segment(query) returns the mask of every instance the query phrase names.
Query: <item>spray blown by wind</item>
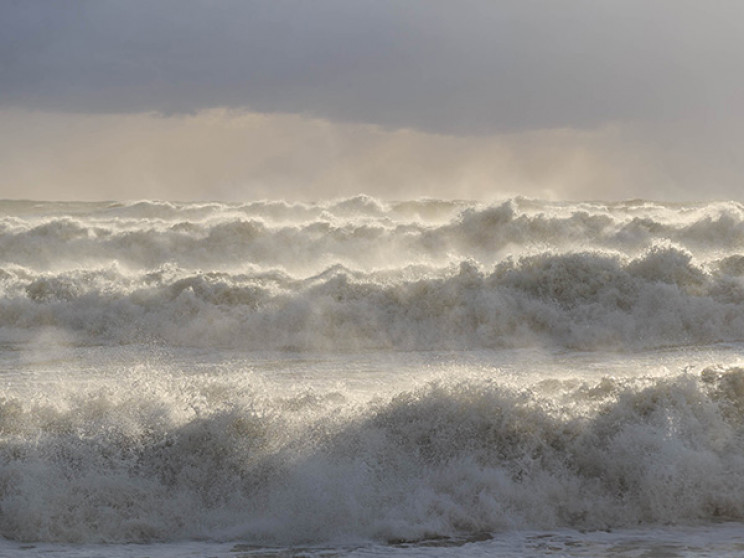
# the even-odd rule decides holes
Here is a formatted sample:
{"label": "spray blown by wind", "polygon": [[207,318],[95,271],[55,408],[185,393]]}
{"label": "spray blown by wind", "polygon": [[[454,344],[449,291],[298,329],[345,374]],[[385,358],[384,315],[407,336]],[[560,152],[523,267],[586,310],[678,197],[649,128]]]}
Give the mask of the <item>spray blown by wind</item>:
{"label": "spray blown by wind", "polygon": [[442,538],[474,540],[515,529],[595,529],[744,519],[743,375],[740,359],[744,330],[744,207],[739,203],[662,204],[643,201],[571,203],[516,198],[496,204],[430,199],[388,202],[361,196],[322,203],[272,201],[248,203],[64,203],[9,201],[0,203],[0,369],[6,381],[0,401],[0,534],[11,540],[95,542],[177,541],[194,538],[247,541],[257,545],[384,543]]}

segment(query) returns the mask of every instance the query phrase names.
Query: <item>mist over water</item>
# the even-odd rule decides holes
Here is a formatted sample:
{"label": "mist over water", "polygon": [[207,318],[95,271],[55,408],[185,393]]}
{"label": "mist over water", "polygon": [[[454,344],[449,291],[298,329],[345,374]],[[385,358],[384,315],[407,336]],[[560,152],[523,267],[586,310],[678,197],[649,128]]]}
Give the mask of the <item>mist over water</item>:
{"label": "mist over water", "polygon": [[521,530],[651,528],[667,525],[711,525],[744,519],[744,206],[739,203],[663,204],[646,201],[565,203],[516,198],[493,204],[431,199],[388,202],[363,196],[314,204],[274,201],[246,203],[101,203],[0,201],[0,534],[10,541],[101,543],[206,540],[281,546],[300,544],[399,544],[432,539],[474,541]]}
{"label": "mist over water", "polygon": [[112,344],[151,343],[264,350],[459,349],[543,346],[588,350],[628,350],[741,340],[744,329],[744,254],[744,207],[737,203],[676,206],[638,202],[607,204],[549,204],[520,198],[492,206],[433,200],[391,203],[360,197],[331,203],[310,205],[270,202],[247,204],[178,204],[147,202],[128,204],[44,204],[6,201],[0,239],[3,333],[7,339],[27,340],[43,328],[57,328],[78,342]]}

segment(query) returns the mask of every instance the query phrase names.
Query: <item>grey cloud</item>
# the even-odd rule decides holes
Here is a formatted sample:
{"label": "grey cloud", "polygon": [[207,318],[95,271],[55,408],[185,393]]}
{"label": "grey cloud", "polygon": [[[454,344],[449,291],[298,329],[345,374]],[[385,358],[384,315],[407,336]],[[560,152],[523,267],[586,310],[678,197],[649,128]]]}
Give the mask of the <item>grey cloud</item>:
{"label": "grey cloud", "polygon": [[733,112],[742,117],[740,100],[744,92],[744,5],[737,1],[695,2],[687,0],[567,1],[316,0],[214,1],[173,0],[87,1],[69,2],[26,0],[0,3],[0,104],[9,107],[82,112],[193,112],[212,106],[245,107],[255,111],[300,113],[334,120],[371,123],[393,128],[410,127],[436,133],[475,134],[553,127],[588,127],[611,121],[648,121],[698,118],[725,124]]}

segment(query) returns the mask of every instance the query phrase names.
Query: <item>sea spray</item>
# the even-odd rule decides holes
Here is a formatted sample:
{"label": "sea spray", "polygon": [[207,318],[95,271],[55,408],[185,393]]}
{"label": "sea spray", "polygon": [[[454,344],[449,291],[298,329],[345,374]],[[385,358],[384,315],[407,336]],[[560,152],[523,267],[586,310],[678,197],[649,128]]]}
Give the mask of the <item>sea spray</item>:
{"label": "sea spray", "polygon": [[740,522],[744,513],[743,361],[744,327],[744,208],[739,203],[661,204],[647,201],[562,203],[518,198],[492,204],[442,200],[384,201],[364,196],[325,202],[178,203],[147,201],[113,204],[0,201],[0,535],[12,541],[104,543],[193,540],[234,541],[260,549],[298,544],[412,544],[422,540],[479,541],[496,533],[553,529],[657,529],[661,525],[717,525],[721,520]]}
{"label": "sea spray", "polygon": [[6,266],[0,279],[3,289],[0,307],[4,319],[0,331],[17,336],[45,327],[59,328],[90,342],[123,344],[156,341],[185,346],[201,345],[250,349],[338,350],[379,349],[427,350],[439,348],[464,349],[527,346],[556,346],[585,350],[632,350],[666,346],[741,341],[744,336],[744,282],[729,257],[704,266],[695,263],[691,253],[672,246],[655,247],[633,260],[595,252],[549,253],[504,260],[490,270],[470,260],[441,269],[427,267],[405,272],[360,272],[337,266],[311,277],[294,277],[280,270],[245,271],[240,273],[191,271],[169,265],[136,273],[117,266],[41,273],[16,266]]}
{"label": "sea spray", "polygon": [[306,543],[341,539],[402,540],[464,536],[507,529],[544,529],[566,527],[598,529],[744,517],[743,393],[744,370],[733,367],[664,378],[583,382],[561,392],[562,404],[557,406],[537,387],[504,387],[496,380],[439,381],[360,405],[341,393],[322,395],[310,391],[271,395],[236,380],[179,378],[173,384],[137,382],[43,401],[5,399],[0,406],[1,454],[0,530],[5,537],[22,540],[137,542],[194,537],[239,537],[268,544]]}

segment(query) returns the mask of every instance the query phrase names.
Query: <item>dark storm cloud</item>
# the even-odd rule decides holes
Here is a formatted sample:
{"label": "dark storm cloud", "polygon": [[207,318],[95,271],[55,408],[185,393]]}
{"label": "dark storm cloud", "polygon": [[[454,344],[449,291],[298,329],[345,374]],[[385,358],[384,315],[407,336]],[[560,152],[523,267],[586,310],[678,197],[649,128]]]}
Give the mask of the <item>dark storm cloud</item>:
{"label": "dark storm cloud", "polygon": [[244,107],[254,111],[296,113],[338,120],[461,134],[557,127],[588,127],[611,121],[649,121],[696,117],[725,121],[731,110],[740,112],[739,99],[744,89],[744,12],[739,1],[535,1],[339,0],[193,1],[189,0],[133,1],[7,1],[0,3],[0,103],[5,107],[80,112],[193,112],[213,106]]}

